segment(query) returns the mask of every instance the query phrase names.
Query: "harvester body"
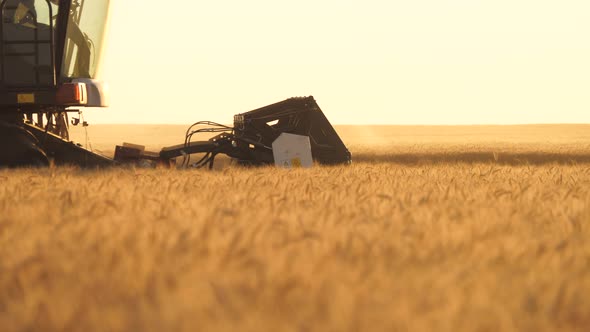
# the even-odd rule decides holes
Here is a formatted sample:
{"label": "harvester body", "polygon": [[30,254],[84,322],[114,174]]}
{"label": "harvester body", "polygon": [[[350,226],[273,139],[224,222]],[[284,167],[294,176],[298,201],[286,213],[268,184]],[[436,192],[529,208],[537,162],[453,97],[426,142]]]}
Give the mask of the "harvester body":
{"label": "harvester body", "polygon": [[108,20],[109,0],[0,0],[1,21],[0,30],[0,164],[12,166],[25,165],[48,165],[50,158],[58,164],[63,163],[83,165],[106,164],[108,158],[101,157],[69,141],[69,113],[78,111],[78,107],[107,107],[107,98],[103,84],[99,81],[100,63]]}

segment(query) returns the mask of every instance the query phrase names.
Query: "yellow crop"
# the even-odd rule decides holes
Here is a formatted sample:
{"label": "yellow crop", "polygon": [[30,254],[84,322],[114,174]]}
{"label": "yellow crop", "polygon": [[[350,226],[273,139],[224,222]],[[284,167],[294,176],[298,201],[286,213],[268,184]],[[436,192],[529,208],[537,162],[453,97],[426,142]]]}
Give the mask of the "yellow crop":
{"label": "yellow crop", "polygon": [[[510,148],[509,142],[441,143],[430,143],[424,145],[389,141],[387,146],[371,147],[368,142],[353,141],[350,146],[355,160],[352,166],[286,170],[269,167],[255,168],[221,167],[217,170],[120,169],[88,171],[70,167],[35,170],[0,170],[0,331],[508,331],[586,331],[590,322],[590,165],[585,159],[586,147],[575,142],[522,142]],[[531,151],[530,144],[548,149]]]}

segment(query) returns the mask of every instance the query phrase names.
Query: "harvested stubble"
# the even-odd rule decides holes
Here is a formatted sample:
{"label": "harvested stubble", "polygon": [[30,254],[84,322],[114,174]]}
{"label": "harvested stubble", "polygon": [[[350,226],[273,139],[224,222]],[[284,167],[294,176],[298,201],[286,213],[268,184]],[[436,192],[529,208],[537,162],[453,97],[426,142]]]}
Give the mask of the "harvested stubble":
{"label": "harvested stubble", "polygon": [[229,168],[215,172],[125,169],[105,171],[83,171],[72,168],[0,171],[0,325],[3,331],[264,331],[516,331],[584,331],[590,324],[590,164],[503,165],[490,163],[437,163],[414,165],[360,162],[348,167],[318,167],[308,170],[285,170],[270,168]]}

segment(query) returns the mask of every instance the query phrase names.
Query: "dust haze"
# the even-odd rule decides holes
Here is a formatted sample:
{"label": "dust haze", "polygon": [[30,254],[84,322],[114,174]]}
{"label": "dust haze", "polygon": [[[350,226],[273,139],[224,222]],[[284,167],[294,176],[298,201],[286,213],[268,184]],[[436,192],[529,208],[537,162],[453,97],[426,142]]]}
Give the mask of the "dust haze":
{"label": "dust haze", "polygon": [[[338,125],[334,126],[338,133],[353,155],[353,161],[371,162],[378,160],[387,160],[391,162],[446,161],[464,162],[481,161],[510,161],[518,163],[531,162],[590,161],[590,125],[578,124],[554,125],[540,124],[542,125],[514,125],[510,126],[496,125],[454,126],[414,126],[376,125],[368,126]],[[85,146],[87,137],[92,148],[106,155],[112,156],[115,146],[125,142],[145,145],[146,149],[157,151],[163,147],[178,144],[184,142],[184,135],[188,125],[101,125],[82,126],[71,127],[72,138]],[[207,140],[212,135],[200,134],[195,140]]]}

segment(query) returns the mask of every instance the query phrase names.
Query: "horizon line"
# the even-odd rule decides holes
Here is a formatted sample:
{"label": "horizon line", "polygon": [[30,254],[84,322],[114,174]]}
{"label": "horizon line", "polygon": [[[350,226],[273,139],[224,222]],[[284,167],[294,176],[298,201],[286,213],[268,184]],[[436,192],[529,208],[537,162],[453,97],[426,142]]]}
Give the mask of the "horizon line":
{"label": "horizon line", "polygon": [[[590,123],[577,123],[573,122],[555,123],[494,123],[490,124],[480,123],[463,124],[465,123],[447,124],[420,124],[416,123],[404,124],[395,124],[393,123],[383,124],[372,123],[364,124],[336,123],[332,123],[333,126],[442,126],[511,126],[531,126],[550,125],[561,126],[584,125],[590,125]],[[130,123],[126,122],[122,123],[94,123],[90,122],[89,125],[151,125],[174,126],[181,126],[190,125],[193,123]]]}

